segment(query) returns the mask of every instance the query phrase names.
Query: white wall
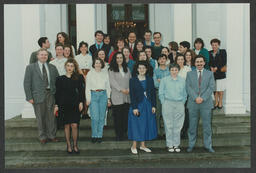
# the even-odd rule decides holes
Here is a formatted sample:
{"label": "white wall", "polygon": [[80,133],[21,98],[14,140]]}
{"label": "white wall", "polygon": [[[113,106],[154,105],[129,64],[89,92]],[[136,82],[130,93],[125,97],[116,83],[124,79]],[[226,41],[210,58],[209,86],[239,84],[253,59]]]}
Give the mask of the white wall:
{"label": "white wall", "polygon": [[22,110],[25,103],[25,98],[23,86],[23,81],[24,77],[25,67],[28,63],[31,52],[38,48],[36,41],[39,36],[39,32],[36,31],[39,27],[39,5],[4,5],[4,39],[5,47],[4,45],[5,77],[5,120],[17,115],[20,115]]}
{"label": "white wall", "polygon": [[243,8],[244,8],[244,17],[243,26],[245,27],[243,35],[244,40],[243,41],[243,51],[244,49],[243,56],[244,63],[243,66],[243,100],[246,107],[246,110],[249,111],[251,110],[250,95],[250,76],[251,78],[250,69],[250,8],[249,4],[245,4]]}
{"label": "white wall", "polygon": [[149,4],[149,25],[152,32],[156,32],[158,31],[162,33],[162,43],[164,46],[168,46],[169,41],[175,41],[179,43],[180,42],[185,40],[191,42],[192,38],[192,11],[191,4]]}
{"label": "white wall", "polygon": [[78,4],[76,5],[77,23],[77,46],[82,41],[88,42],[89,46],[95,43],[95,40],[94,33],[96,30],[96,18],[95,14],[96,6],[93,4]]}
{"label": "white wall", "polygon": [[68,33],[68,14],[67,5],[63,4],[41,4],[40,7],[43,8],[43,9],[40,14],[43,17],[40,17],[40,19],[43,18],[43,23],[40,23],[40,30],[45,32],[41,32],[41,36],[47,36],[51,44],[49,51],[51,51],[52,55],[55,57],[55,47],[56,36],[58,32],[64,32]]}
{"label": "white wall", "polygon": [[226,48],[226,29],[225,31],[226,25],[226,17],[225,19],[226,13],[226,4],[196,4],[196,33],[195,38],[198,37],[202,38],[204,40],[205,46],[207,49],[211,49],[210,43],[210,39],[217,38],[221,40],[221,46],[222,48]]}

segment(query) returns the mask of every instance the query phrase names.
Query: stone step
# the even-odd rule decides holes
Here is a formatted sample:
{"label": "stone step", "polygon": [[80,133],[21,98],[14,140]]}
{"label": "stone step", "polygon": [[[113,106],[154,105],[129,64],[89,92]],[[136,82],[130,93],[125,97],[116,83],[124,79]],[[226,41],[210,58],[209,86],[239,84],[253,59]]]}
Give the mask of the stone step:
{"label": "stone step", "polygon": [[[247,116],[237,115],[230,115],[226,116],[223,114],[215,114],[217,115],[213,115],[212,122],[213,124],[220,123],[228,123],[226,124],[233,123],[250,123],[250,116],[246,115]],[[22,119],[21,116],[18,116],[11,119],[5,121],[5,127],[9,128],[18,127],[37,127],[36,119],[34,118],[30,118]],[[81,120],[80,123],[82,127],[89,127],[91,126],[91,122],[90,119],[85,119],[87,120]],[[109,116],[107,125],[111,127],[113,127],[113,117],[111,116]],[[201,119],[200,122],[201,124]]]}
{"label": "stone step", "polygon": [[[220,123],[212,124],[212,128],[213,134],[222,134],[241,133],[250,133],[250,123],[234,123],[230,122],[229,124],[224,123]],[[5,137],[6,139],[15,138],[25,138],[36,137],[38,136],[38,132],[37,127],[6,127],[5,130]],[[91,135],[91,128],[87,126],[83,127],[81,123],[80,128],[80,137],[90,137]],[[106,126],[104,127],[103,136],[106,137],[115,137],[115,133],[113,127]],[[64,135],[64,130],[60,129],[62,130],[58,130],[57,135],[57,137],[63,137]],[[198,136],[202,135],[202,124],[200,124],[198,130]]]}
{"label": "stone step", "polygon": [[138,155],[132,155],[129,148],[124,149],[106,150],[99,151],[97,150],[86,150],[81,149],[81,153],[79,155],[73,154],[70,155],[65,152],[60,150],[56,151],[38,151],[34,152],[30,151],[21,152],[9,151],[5,151],[5,167],[8,168],[80,168],[139,168],[143,167],[152,168],[228,168],[232,167],[241,168],[250,168],[250,146],[243,146],[241,147],[215,147],[215,153],[209,153],[204,151],[203,148],[195,148],[192,153],[186,153],[184,148],[180,148],[182,149],[181,153],[168,153],[165,148],[152,148],[152,153],[146,153],[142,151],[138,151]]}
{"label": "stone step", "polygon": [[[5,139],[5,151],[62,151],[66,150],[66,143],[64,137],[60,138],[60,142],[54,143],[50,142],[44,145],[39,143],[39,140],[36,138]],[[125,141],[115,141],[115,139],[110,137],[104,137],[102,143],[94,143],[96,144],[91,143],[90,138],[79,137],[79,148],[83,150],[97,150],[99,151],[111,149],[115,150],[118,149],[129,149],[132,142],[127,140]],[[250,134],[229,134],[227,135],[213,135],[212,139],[214,147],[227,146],[233,147],[234,146],[242,146],[251,145]],[[146,143],[149,147],[154,148],[166,148],[166,143],[165,139],[161,140],[157,140],[147,141]],[[198,147],[203,147],[203,142],[202,137],[198,137],[196,145]],[[188,139],[181,139],[181,147],[188,147]]]}

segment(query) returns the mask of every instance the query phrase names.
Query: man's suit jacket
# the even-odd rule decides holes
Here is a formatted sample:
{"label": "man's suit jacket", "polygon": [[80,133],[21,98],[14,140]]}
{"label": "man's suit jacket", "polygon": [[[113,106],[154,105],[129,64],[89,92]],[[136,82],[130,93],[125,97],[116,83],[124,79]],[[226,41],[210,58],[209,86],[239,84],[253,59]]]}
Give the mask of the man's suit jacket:
{"label": "man's suit jacket", "polygon": [[96,54],[97,50],[103,49],[105,51],[105,55],[106,55],[105,61],[108,62],[108,55],[110,51],[111,47],[103,43],[102,47],[99,49],[97,49],[96,44],[91,45],[89,48],[89,50],[91,54],[93,59],[94,59],[98,56]]}
{"label": "man's suit jacket", "polygon": [[204,68],[202,75],[202,77],[200,89],[200,96],[203,100],[204,101],[200,104],[196,104],[195,100],[199,95],[199,84],[197,70],[194,70],[187,73],[186,84],[186,90],[188,94],[188,101],[187,106],[188,108],[192,108],[196,106],[200,106],[200,108],[205,108],[209,109],[213,108],[212,94],[215,88],[215,84],[214,77],[212,72],[205,69]]}
{"label": "man's suit jacket", "polygon": [[[40,68],[38,62],[28,65],[26,68],[24,79],[24,87],[26,98],[27,101],[33,99],[35,104],[44,102],[46,91],[45,81],[44,83],[42,72],[41,74]],[[50,90],[52,94],[55,94],[56,89],[55,86],[56,77],[60,75],[59,74],[55,66],[51,64],[47,64],[48,66],[49,73],[50,79]]]}

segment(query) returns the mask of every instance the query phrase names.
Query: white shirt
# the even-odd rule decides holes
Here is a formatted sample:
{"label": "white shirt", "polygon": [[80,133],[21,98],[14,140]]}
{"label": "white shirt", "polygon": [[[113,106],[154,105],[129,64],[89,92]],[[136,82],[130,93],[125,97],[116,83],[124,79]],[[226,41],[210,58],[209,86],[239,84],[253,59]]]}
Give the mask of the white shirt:
{"label": "white shirt", "polygon": [[200,51],[201,50],[196,50],[195,48],[195,52],[197,56],[198,55]]}
{"label": "white shirt", "polygon": [[85,55],[85,57],[82,53],[78,55],[75,57],[75,61],[76,60],[78,64],[80,69],[91,69],[92,67],[92,57],[88,54]]}
{"label": "white shirt", "polygon": [[178,76],[182,77],[182,78],[186,79],[187,73],[187,72],[191,71],[191,67],[185,65],[182,69],[181,68],[178,74]]}
{"label": "white shirt", "polygon": [[129,43],[129,48],[133,47],[132,48],[133,51],[134,49],[134,47],[135,43]]}
{"label": "white shirt", "polygon": [[[44,63],[46,69],[48,80],[48,82],[49,86],[48,84],[47,88],[50,88],[50,77],[49,71],[47,63]],[[38,60],[39,67],[42,74],[43,76],[43,63],[42,63],[39,61]]]}
{"label": "white shirt", "polygon": [[54,65],[55,65],[55,66],[57,69],[60,76],[63,75],[67,74],[66,73],[65,67],[65,63],[67,60],[67,58],[63,58],[65,57],[61,58],[56,58],[53,60],[49,62]]}
{"label": "white shirt", "polygon": [[125,75],[123,68],[119,68],[119,72],[120,72],[123,78]]}
{"label": "white shirt", "polygon": [[92,68],[88,73],[86,77],[86,97],[87,101],[90,101],[91,99],[91,90],[96,90],[100,89],[108,91],[107,92],[107,97],[110,98],[110,94],[111,90],[109,81],[109,77],[108,73],[102,70],[100,72],[96,72],[94,68]]}
{"label": "white shirt", "polygon": [[[196,69],[197,71],[198,79],[200,74],[200,73],[198,69]],[[203,74],[204,67],[201,71],[200,69],[201,73],[201,77]]]}

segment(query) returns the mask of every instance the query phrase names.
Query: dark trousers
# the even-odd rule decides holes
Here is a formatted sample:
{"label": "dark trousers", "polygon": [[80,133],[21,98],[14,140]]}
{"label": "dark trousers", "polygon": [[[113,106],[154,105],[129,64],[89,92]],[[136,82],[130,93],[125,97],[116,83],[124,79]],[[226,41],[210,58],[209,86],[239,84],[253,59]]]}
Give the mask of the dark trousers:
{"label": "dark trousers", "polygon": [[114,118],[114,125],[116,136],[116,137],[120,139],[124,138],[125,135],[126,137],[128,126],[128,116],[129,108],[130,104],[126,103],[119,105],[113,105],[112,108],[112,114]]}
{"label": "dark trousers", "polygon": [[34,109],[37,121],[39,137],[40,141],[41,140],[49,138],[52,139],[56,137],[56,133],[57,129],[56,124],[56,119],[54,115],[54,96],[49,92],[51,91],[46,91],[46,94],[44,102],[36,104],[33,104]]}
{"label": "dark trousers", "polygon": [[182,136],[186,136],[188,132],[189,122],[189,112],[187,108],[187,101],[185,104],[185,118],[184,123],[182,128],[181,133]]}

